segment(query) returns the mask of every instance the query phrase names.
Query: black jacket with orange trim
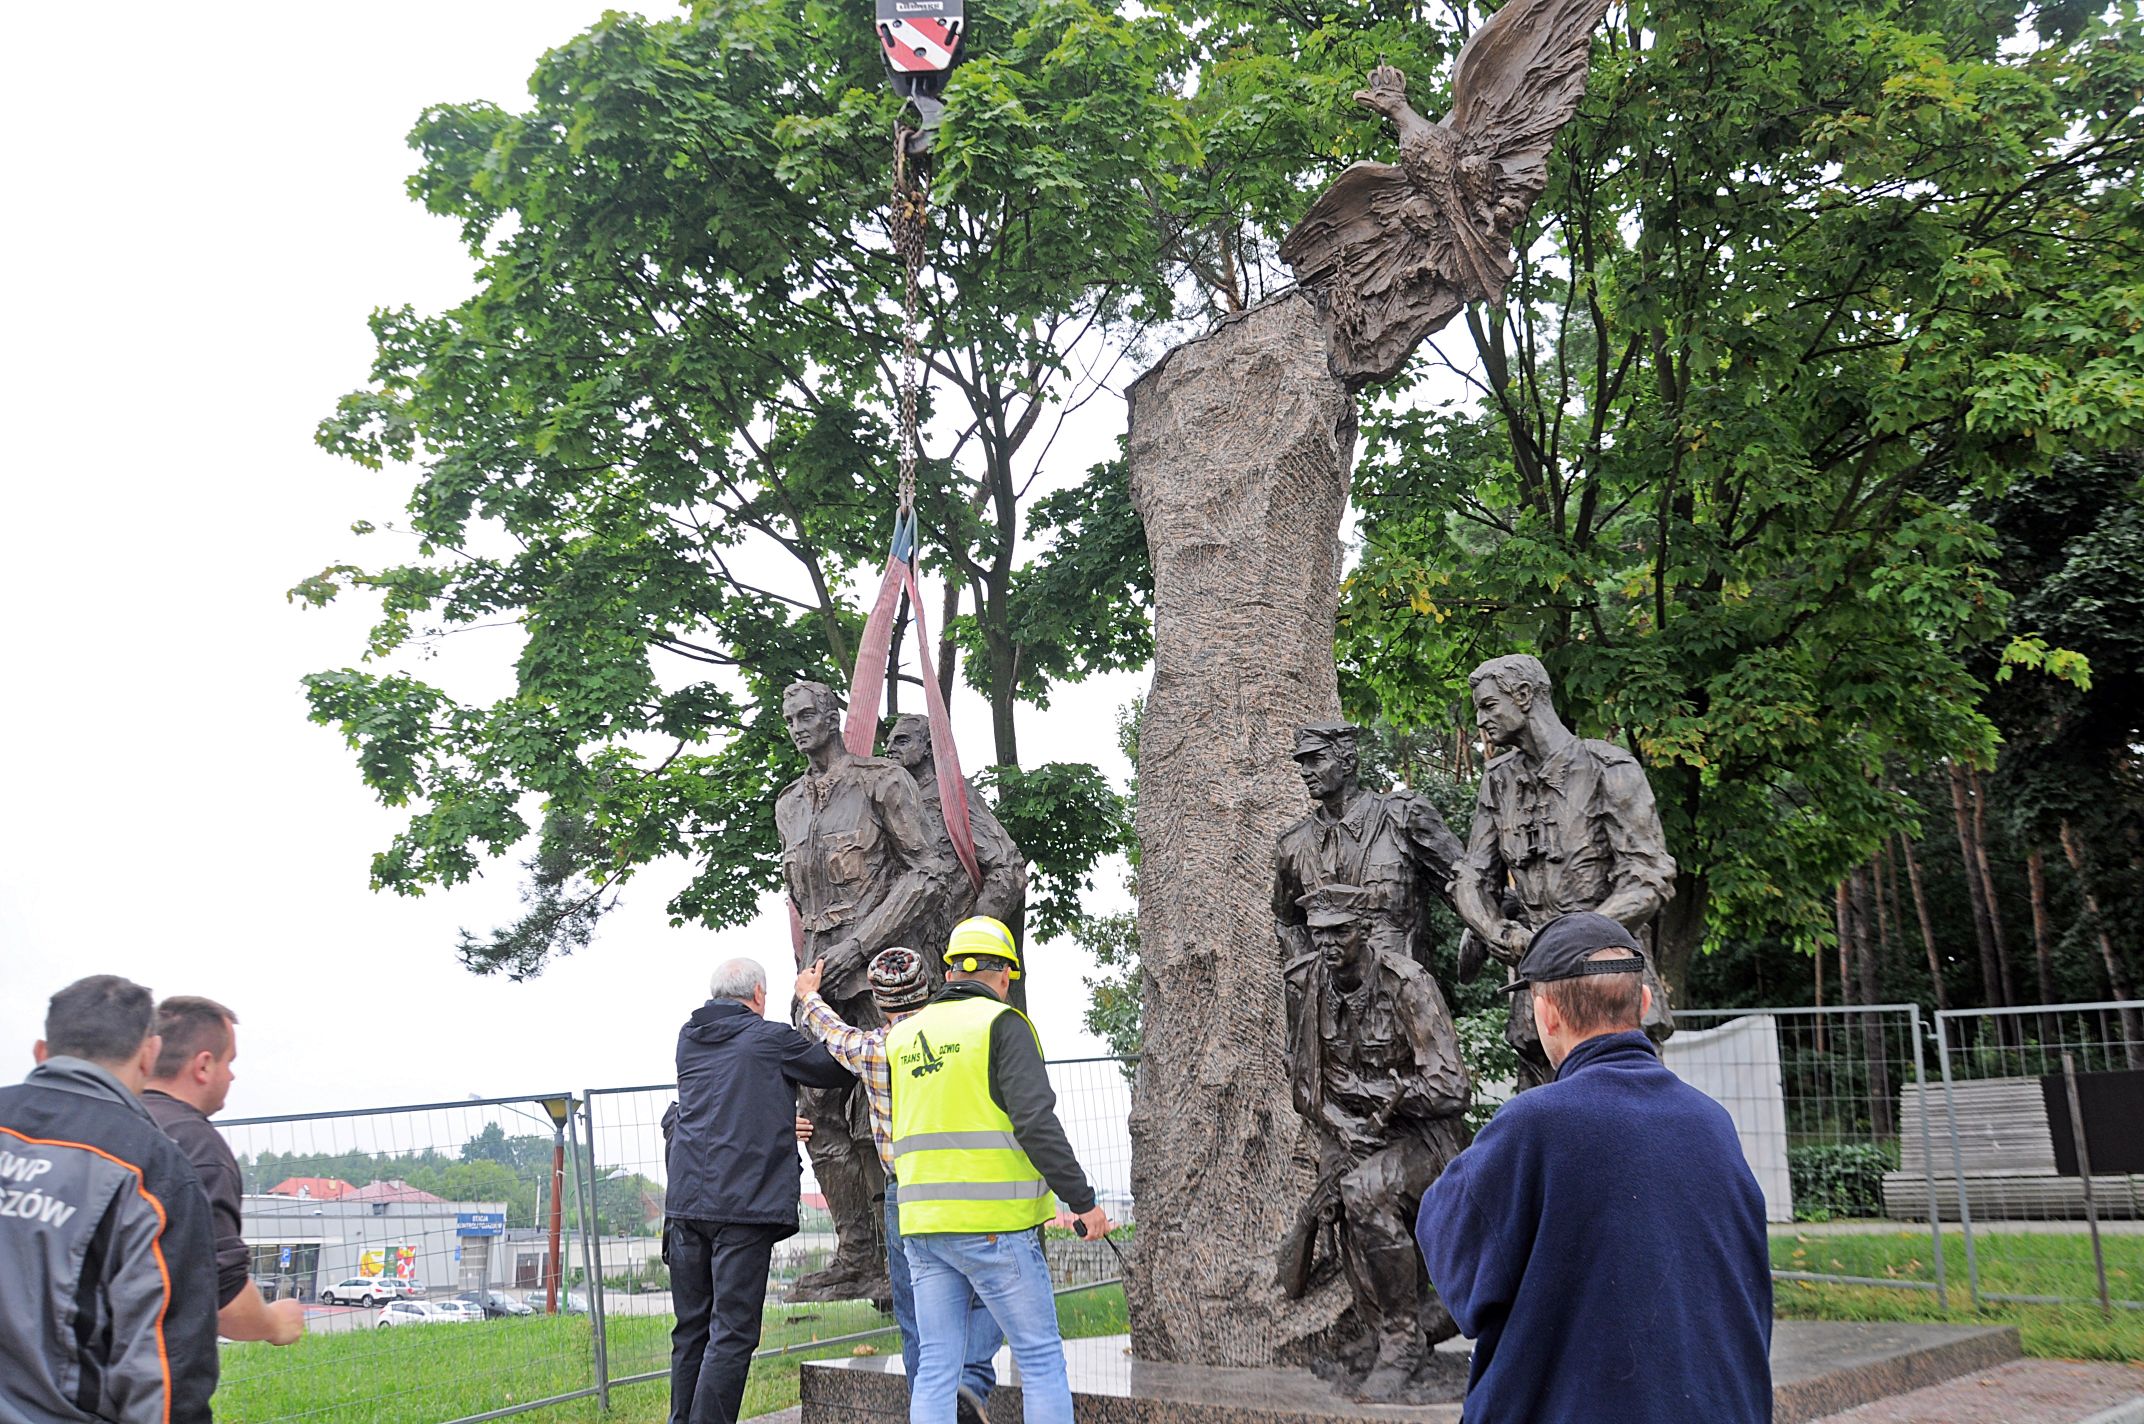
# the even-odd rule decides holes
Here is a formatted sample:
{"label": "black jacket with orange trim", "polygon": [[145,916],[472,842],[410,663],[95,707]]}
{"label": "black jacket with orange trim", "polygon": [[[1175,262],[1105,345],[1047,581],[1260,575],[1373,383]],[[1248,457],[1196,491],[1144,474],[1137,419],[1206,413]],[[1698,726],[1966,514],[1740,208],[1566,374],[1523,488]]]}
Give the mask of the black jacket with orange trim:
{"label": "black jacket with orange trim", "polygon": [[209,1207],[192,1166],[131,1093],[105,1067],[58,1055],[36,1068],[20,1085],[0,1091],[0,1293],[0,1424],[71,1424],[107,1420],[117,1424],[208,1424],[217,1377],[217,1284]]}

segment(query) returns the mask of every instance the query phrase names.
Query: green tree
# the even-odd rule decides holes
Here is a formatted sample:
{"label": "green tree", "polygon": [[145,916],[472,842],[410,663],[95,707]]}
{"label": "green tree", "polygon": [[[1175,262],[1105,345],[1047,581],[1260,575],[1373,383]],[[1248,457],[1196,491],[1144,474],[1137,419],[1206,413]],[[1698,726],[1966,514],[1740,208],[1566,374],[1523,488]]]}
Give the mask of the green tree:
{"label": "green tree", "polygon": [[[374,886],[409,894],[466,880],[485,859],[534,842],[523,918],[460,947],[470,967],[526,975],[579,944],[636,869],[675,854],[699,869],[668,907],[677,922],[740,923],[777,879],[769,801],[801,765],[781,734],[778,691],[799,676],[841,680],[855,656],[860,579],[885,558],[896,492],[895,418],[904,280],[885,231],[895,101],[869,31],[846,9],[718,0],[660,22],[615,13],[541,59],[525,113],[472,103],[427,111],[410,138],[423,157],[411,194],[459,225],[477,276],[476,294],[448,312],[376,311],[373,378],[320,426],[320,443],[369,467],[422,461],[408,509],[413,555],[327,569],[292,590],[311,604],[363,589],[381,600],[363,663],[306,678],[312,718],[343,730],[368,787],[409,819],[371,866]],[[1181,49],[1167,17],[1124,18],[1076,0],[989,0],[975,8],[938,146],[919,339],[936,395],[916,493],[927,569],[946,580],[941,667],[965,645],[967,678],[988,696],[1004,821],[1035,831],[1045,920],[1086,874],[1080,857],[1113,838],[1116,806],[1079,768],[1019,767],[1012,709],[1058,682],[1144,659],[1144,548],[1127,533],[1117,466],[1029,507],[1029,488],[1067,482],[1045,457],[1058,422],[1109,375],[1089,364],[1109,333],[1166,315],[1172,296],[1148,209],[1186,135],[1163,77]],[[442,635],[502,624],[518,629],[513,692],[487,705],[465,702],[410,669]],[[1024,564],[1017,549],[1024,507],[1046,551]]]}
{"label": "green tree", "polygon": [[1365,549],[1341,612],[1345,701],[1407,726],[1448,727],[1478,658],[1515,649],[1538,650],[1558,679],[1558,705],[1584,734],[1617,736],[1646,762],[1683,875],[1664,924],[1663,968],[1676,983],[1704,938],[1776,932],[1803,949],[1828,938],[1831,885],[1918,815],[1893,782],[1948,756],[1987,764],[1995,749],[1981,649],[2035,659],[2008,639],[1995,536],[1974,509],[2061,450],[2113,447],[2144,428],[2143,46],[2134,5],[2097,12],[1926,2],[1832,7],[1750,0],[1703,6],[1638,2],[1598,45],[1586,104],[1559,144],[1507,309],[1467,314],[1477,360],[1450,362],[1476,399],[1442,406],[1406,390],[1379,398],[1367,421],[1358,486]]}

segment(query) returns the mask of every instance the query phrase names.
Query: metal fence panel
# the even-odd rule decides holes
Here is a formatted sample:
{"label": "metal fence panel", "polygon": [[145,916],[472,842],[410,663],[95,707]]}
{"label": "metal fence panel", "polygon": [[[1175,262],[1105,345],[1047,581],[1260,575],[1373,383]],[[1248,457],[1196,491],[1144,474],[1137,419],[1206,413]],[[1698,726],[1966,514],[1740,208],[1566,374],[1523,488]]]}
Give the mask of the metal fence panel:
{"label": "metal fence panel", "polygon": [[1663,1048],[1668,1066],[1727,1108],[1766,1198],[1775,1281],[1842,1283],[1934,1292],[1946,1302],[1947,1268],[1940,1226],[1926,1211],[1939,1171],[1933,1160],[1932,1100],[1924,1080],[1919,1010],[1912,1004],[1857,1007],[1676,1010],[1677,1032]]}
{"label": "metal fence panel", "polygon": [[[675,1088],[655,1085],[219,1122],[241,1162],[255,1275],[265,1293],[305,1299],[311,1338],[287,1351],[253,1343],[227,1346],[218,1412],[263,1424],[332,1417],[339,1424],[467,1424],[586,1399],[608,1408],[614,1386],[658,1387],[667,1378],[673,1309],[659,1242],[667,1179],[661,1121]],[[2093,1076],[2144,1067],[2144,1003],[1943,1012],[1930,1025],[1915,1006],[1680,1010],[1668,1064],[1727,1108],[1768,1199],[1775,1278],[1944,1293],[1961,1265],[1975,1301],[2090,1302],[2144,1309],[2144,1175],[2110,1169],[2076,1173],[2063,1057],[2089,1092]],[[782,1298],[795,1279],[824,1263],[835,1241],[807,1167],[801,1233],[776,1249],[761,1356],[899,1346],[890,1318],[867,1302],[789,1303]],[[1128,1126],[1132,1061],[1105,1058],[1051,1063],[1060,1119],[1110,1215],[1135,1227]],[[1051,1232],[1045,1245],[1061,1293],[1116,1282],[1121,1264],[1111,1246]],[[414,1303],[430,1308],[463,1293],[492,1299],[493,1317],[415,1330],[400,1281],[421,1285]],[[2085,1156],[2121,1163],[2124,1153],[2086,1121]],[[1929,1082],[1922,1047],[1934,1037],[1941,1081]]]}
{"label": "metal fence panel", "polygon": [[[220,1416],[253,1420],[387,1421],[492,1417],[590,1396],[598,1389],[586,1290],[574,1280],[575,1238],[586,1215],[571,1094],[558,1093],[335,1113],[218,1121],[241,1166],[245,1233],[262,1293],[306,1302],[308,1339],[287,1350],[256,1343],[227,1345],[216,1403]],[[461,1295],[474,1298],[474,1313],[445,1314]]]}
{"label": "metal fence panel", "polygon": [[2118,1089],[2144,1067],[2144,1000],[1939,1012],[1935,1017],[1951,1147],[1941,1211],[1962,1222],[1971,1299],[2049,1304],[2098,1303],[2104,1308],[2144,1309],[2144,1180],[2129,1152],[2144,1140],[2144,1124],[2082,1110],[2104,1088]]}

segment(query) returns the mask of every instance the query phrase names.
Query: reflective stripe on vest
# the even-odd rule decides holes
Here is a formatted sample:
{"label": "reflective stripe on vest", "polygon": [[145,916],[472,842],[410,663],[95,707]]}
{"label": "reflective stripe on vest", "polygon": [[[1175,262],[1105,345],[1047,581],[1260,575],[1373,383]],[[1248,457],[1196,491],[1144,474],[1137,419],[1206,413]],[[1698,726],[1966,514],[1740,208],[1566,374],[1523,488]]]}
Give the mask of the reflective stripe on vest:
{"label": "reflective stripe on vest", "polygon": [[1028,1229],[1053,1218],[1056,1205],[1045,1180],[1019,1145],[1010,1119],[989,1094],[991,1030],[1001,1014],[1018,1012],[992,997],[979,996],[937,1001],[891,1028],[886,1043],[892,1092],[891,1150],[897,1169],[901,1234],[1013,1232]]}

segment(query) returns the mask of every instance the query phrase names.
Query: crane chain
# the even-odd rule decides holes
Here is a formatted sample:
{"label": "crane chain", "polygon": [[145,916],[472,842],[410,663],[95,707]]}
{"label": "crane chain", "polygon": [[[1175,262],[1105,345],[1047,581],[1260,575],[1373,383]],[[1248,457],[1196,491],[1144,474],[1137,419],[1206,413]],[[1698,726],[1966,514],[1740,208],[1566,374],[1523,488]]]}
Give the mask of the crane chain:
{"label": "crane chain", "polygon": [[903,264],[903,344],[900,389],[899,511],[905,516],[914,513],[915,474],[920,448],[917,411],[920,382],[917,329],[919,275],[928,235],[928,178],[919,165],[912,172],[907,148],[910,132],[904,127],[895,128],[893,179],[889,210],[889,230],[894,249]]}

